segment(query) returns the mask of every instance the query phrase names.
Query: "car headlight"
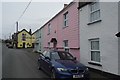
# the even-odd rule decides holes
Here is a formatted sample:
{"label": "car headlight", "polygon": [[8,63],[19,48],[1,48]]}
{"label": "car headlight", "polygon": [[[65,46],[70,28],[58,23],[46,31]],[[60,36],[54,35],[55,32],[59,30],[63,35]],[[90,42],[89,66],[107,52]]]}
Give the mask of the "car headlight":
{"label": "car headlight", "polygon": [[63,72],[67,72],[68,70],[64,68],[57,68],[57,70]]}
{"label": "car headlight", "polygon": [[89,70],[87,67],[84,72],[88,72]]}

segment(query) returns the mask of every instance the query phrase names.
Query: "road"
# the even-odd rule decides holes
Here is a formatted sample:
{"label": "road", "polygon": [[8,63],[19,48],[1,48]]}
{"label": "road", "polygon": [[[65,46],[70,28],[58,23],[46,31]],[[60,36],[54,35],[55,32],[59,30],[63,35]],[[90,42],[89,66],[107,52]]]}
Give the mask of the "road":
{"label": "road", "polygon": [[36,56],[37,54],[27,51],[27,49],[12,49],[8,48],[4,45],[2,46],[3,62],[3,72],[2,77],[5,78],[48,78],[48,77],[44,72],[37,69],[38,65],[37,67],[37,56]]}

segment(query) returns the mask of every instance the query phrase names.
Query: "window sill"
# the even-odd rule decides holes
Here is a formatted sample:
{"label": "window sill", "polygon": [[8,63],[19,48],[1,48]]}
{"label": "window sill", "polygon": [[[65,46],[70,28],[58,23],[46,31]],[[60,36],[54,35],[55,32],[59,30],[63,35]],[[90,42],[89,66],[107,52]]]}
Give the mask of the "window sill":
{"label": "window sill", "polygon": [[64,26],[63,29],[68,27],[69,26]]}
{"label": "window sill", "polygon": [[101,20],[95,20],[97,21],[89,22],[87,25],[93,24],[99,22],[103,21]]}
{"label": "window sill", "polygon": [[50,33],[46,34],[49,35],[50,35]]}
{"label": "window sill", "polygon": [[90,61],[87,63],[98,66],[102,66],[102,64],[98,62]]}

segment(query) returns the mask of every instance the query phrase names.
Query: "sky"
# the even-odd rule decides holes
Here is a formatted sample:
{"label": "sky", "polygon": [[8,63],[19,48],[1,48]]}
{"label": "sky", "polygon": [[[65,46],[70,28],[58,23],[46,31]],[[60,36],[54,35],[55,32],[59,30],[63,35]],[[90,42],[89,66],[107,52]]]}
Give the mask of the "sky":
{"label": "sky", "polygon": [[[29,0],[2,0],[2,2],[0,2],[0,24],[1,22],[0,27],[0,38],[2,38],[6,39],[15,32],[16,32],[15,22],[18,21],[19,18],[23,12],[30,1],[31,1],[31,3],[29,7],[27,9],[24,15],[20,18],[19,23],[19,31],[25,28],[25,29],[29,31],[29,29],[32,29],[32,32],[36,31],[38,29],[43,25],[55,15],[61,10],[63,9],[64,5],[64,4],[68,4],[72,1],[74,0],[32,0],[33,1]],[[120,1],[120,0],[99,0],[102,2],[113,2]],[[84,1],[88,1],[86,0],[81,0]],[[78,0],[75,0],[76,1]]]}
{"label": "sky", "polygon": [[[65,3],[66,4],[67,4],[71,2],[73,0],[66,0],[66,3],[65,1],[57,2],[53,1],[49,2],[51,1],[45,1],[47,0],[42,1],[42,0],[38,2],[34,0],[32,0],[31,4],[29,6],[23,16],[20,18],[19,23],[19,31],[23,29],[25,29],[29,31],[29,29],[32,29],[32,32],[36,31],[38,29],[43,25],[55,15],[61,10],[63,9]],[[2,7],[0,3],[0,8],[2,8],[2,10],[0,9],[2,13],[0,13],[0,14],[2,18],[2,28],[0,28],[1,31],[0,32],[2,36],[0,36],[1,37],[5,39],[9,38],[9,36],[13,34],[15,31],[16,33],[16,26],[15,22],[18,21],[19,18],[23,12],[30,1],[31,0],[29,0],[25,2],[23,1],[19,2],[19,0],[18,1],[18,2],[13,1],[9,2],[6,0],[4,0],[2,3]]]}

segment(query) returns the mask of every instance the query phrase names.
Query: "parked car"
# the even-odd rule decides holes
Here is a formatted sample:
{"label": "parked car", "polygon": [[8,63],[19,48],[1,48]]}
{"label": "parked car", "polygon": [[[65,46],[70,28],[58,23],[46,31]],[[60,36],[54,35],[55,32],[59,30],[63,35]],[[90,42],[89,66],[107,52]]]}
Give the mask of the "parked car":
{"label": "parked car", "polygon": [[9,45],[9,43],[6,43],[7,48]]}
{"label": "parked car", "polygon": [[13,48],[13,46],[14,45],[10,44],[6,47],[11,48]]}
{"label": "parked car", "polygon": [[38,60],[39,68],[40,69],[44,70],[46,72],[50,74],[48,75],[52,76],[50,77],[54,79],[55,78],[61,78],[59,79],[64,78],[82,78],[86,80],[89,80],[89,69],[87,67],[76,60],[76,57],[73,57],[69,52],[61,51],[49,50],[51,51],[45,51],[41,54],[40,55]]}

